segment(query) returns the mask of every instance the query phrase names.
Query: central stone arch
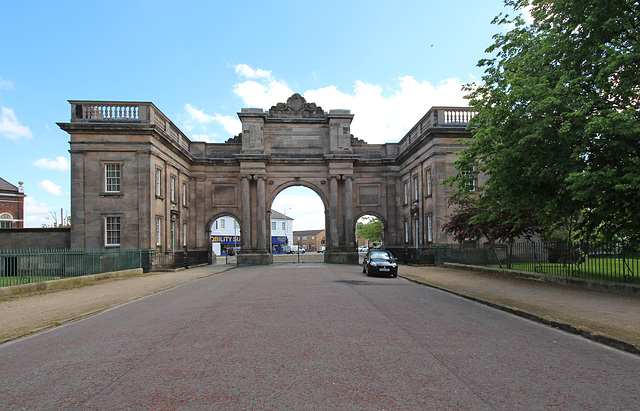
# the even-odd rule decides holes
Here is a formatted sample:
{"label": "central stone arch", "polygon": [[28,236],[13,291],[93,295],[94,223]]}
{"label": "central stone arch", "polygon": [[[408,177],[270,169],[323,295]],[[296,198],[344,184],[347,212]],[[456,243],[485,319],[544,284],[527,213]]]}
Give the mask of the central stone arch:
{"label": "central stone arch", "polygon": [[305,186],[317,193],[325,206],[325,226],[327,238],[327,248],[324,257],[327,263],[358,263],[353,227],[353,186],[355,157],[352,152],[350,126],[353,116],[348,110],[331,110],[328,114],[313,103],[308,103],[300,94],[294,94],[284,103],[279,103],[268,111],[257,109],[244,109],[238,114],[242,123],[242,133],[235,138],[235,143],[240,145],[240,153],[233,155],[239,166],[238,174],[242,222],[242,247],[238,257],[238,265],[271,264],[269,225],[270,206],[278,193],[289,186]]}

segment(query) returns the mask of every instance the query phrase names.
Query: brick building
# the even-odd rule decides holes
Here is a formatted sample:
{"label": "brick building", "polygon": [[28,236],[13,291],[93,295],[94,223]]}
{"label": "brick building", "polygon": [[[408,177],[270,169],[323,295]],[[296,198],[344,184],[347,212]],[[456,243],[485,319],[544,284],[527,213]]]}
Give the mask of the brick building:
{"label": "brick building", "polygon": [[0,228],[24,228],[24,199],[25,195],[22,181],[19,182],[19,188],[1,178],[0,179]]}
{"label": "brick building", "polygon": [[293,231],[293,245],[300,245],[304,250],[309,251],[315,251],[322,246],[325,246],[325,230],[307,230],[303,231]]}

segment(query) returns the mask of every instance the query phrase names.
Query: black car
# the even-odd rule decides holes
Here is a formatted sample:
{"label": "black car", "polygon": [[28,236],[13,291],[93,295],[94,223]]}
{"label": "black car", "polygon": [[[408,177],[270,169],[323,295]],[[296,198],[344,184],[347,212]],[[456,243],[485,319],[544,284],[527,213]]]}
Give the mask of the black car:
{"label": "black car", "polygon": [[377,249],[372,249],[367,252],[363,262],[363,273],[367,273],[368,276],[375,274],[387,274],[391,277],[397,277],[398,269],[398,265],[395,258],[393,256],[389,251]]}

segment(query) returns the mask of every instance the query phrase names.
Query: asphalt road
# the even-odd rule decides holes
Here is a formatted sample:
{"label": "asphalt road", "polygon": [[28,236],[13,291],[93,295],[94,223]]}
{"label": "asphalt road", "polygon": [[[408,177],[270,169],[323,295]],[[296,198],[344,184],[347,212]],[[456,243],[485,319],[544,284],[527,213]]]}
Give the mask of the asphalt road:
{"label": "asphalt road", "polygon": [[0,403],[4,409],[472,409],[534,409],[619,410],[640,408],[640,358],[567,334],[455,296],[400,279],[365,277],[359,267],[315,264],[240,268],[198,280],[124,305],[95,316],[0,346]]}

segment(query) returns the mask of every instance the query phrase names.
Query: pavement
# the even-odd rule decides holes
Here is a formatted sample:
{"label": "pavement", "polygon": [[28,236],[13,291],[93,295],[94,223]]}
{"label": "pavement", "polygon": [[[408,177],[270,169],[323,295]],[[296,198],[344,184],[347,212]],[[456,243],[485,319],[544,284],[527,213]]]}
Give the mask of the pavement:
{"label": "pavement", "polygon": [[[423,285],[436,288],[510,313],[582,336],[640,356],[640,293],[634,290],[614,289],[595,289],[576,284],[560,284],[547,282],[532,278],[511,277],[467,269],[400,265],[399,276]],[[217,264],[171,272],[164,272],[109,279],[63,288],[10,296],[0,298],[0,343],[9,341],[86,317],[146,296],[163,291],[206,276],[215,275],[231,270],[233,265]]]}

